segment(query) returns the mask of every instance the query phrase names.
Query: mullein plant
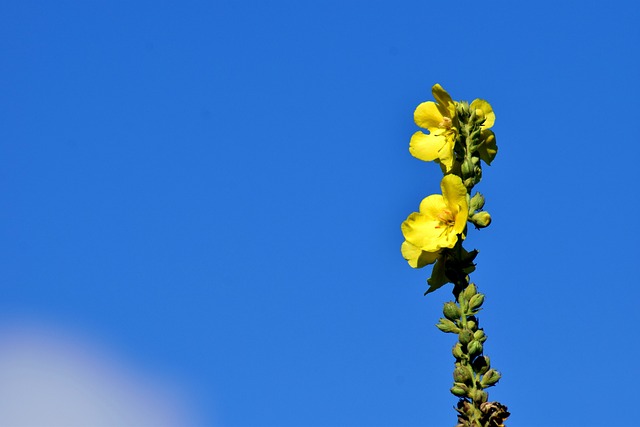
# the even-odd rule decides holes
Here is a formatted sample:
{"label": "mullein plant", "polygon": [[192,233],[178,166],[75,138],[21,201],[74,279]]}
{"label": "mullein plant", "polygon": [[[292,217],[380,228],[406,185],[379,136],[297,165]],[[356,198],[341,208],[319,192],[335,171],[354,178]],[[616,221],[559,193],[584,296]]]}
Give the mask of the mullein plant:
{"label": "mullein plant", "polygon": [[455,300],[444,303],[443,316],[436,326],[443,332],[456,334],[458,338],[452,350],[455,361],[451,393],[459,398],[456,409],[458,416],[458,427],[501,427],[509,414],[505,405],[488,400],[487,389],[497,383],[502,375],[491,367],[490,358],[484,354],[484,344],[487,338],[479,323],[478,314],[484,302],[484,296],[470,280],[469,274],[475,270],[474,260],[479,252],[475,250],[468,251],[463,246],[470,223],[478,230],[491,224],[491,216],[484,210],[485,198],[473,189],[482,179],[482,163],[490,165],[497,153],[496,138],[491,128],[496,120],[491,104],[479,98],[471,102],[455,100],[437,83],[431,90],[436,102],[422,102],[414,112],[415,124],[429,132],[417,131],[411,138],[409,150],[414,157],[424,161],[433,161],[439,165],[444,175],[440,183],[441,193],[425,197],[419,205],[419,212],[412,212],[400,227],[405,239],[401,247],[402,254],[412,268],[420,268],[433,264],[431,276],[427,281],[429,287],[426,295],[452,282]]}

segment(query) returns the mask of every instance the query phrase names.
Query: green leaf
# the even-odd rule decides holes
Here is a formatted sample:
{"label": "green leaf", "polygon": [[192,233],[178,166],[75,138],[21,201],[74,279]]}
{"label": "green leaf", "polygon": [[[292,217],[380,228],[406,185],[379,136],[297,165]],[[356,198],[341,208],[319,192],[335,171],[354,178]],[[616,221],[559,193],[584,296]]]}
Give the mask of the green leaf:
{"label": "green leaf", "polygon": [[444,257],[440,257],[436,262],[433,268],[431,277],[427,281],[430,287],[425,293],[425,295],[435,291],[450,281],[445,274],[445,262]]}

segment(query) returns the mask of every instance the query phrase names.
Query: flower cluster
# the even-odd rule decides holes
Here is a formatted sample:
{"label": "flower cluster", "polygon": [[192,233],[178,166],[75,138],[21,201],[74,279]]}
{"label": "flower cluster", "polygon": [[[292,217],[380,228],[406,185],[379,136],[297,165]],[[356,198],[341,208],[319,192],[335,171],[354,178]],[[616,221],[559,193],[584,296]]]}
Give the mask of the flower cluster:
{"label": "flower cluster", "polygon": [[449,282],[453,282],[457,290],[463,288],[465,283],[456,283],[460,281],[456,270],[467,274],[474,270],[473,259],[477,252],[466,252],[460,245],[465,238],[468,221],[479,228],[488,226],[492,217],[486,212],[481,210],[484,204],[484,198],[478,192],[472,199],[469,194],[474,186],[480,181],[482,172],[481,161],[489,165],[495,157],[497,150],[494,133],[490,129],[495,121],[495,115],[490,104],[486,100],[477,99],[470,103],[453,101],[451,96],[438,83],[431,89],[436,102],[429,101],[421,103],[414,112],[415,124],[429,132],[417,131],[411,138],[409,150],[414,157],[424,161],[433,161],[439,164],[444,175],[441,182],[442,195],[430,195],[421,201],[419,212],[411,213],[401,226],[405,240],[401,247],[402,254],[412,268],[419,268],[436,263],[429,281],[429,293]]}
{"label": "flower cluster", "polygon": [[468,123],[464,123],[465,115],[473,114],[475,121],[480,121],[479,128],[479,140],[476,148],[480,157],[485,163],[490,164],[497,153],[497,147],[495,141],[495,136],[490,129],[495,121],[495,115],[491,106],[486,100],[476,99],[469,105],[463,102],[454,102],[450,96],[440,85],[436,83],[431,90],[437,103],[429,101],[419,104],[414,113],[414,121],[419,127],[429,130],[428,135],[421,131],[414,133],[410,142],[410,153],[415,157],[424,161],[434,161],[440,164],[444,174],[460,172],[462,158],[456,158],[456,143],[459,139],[461,132],[468,131]]}

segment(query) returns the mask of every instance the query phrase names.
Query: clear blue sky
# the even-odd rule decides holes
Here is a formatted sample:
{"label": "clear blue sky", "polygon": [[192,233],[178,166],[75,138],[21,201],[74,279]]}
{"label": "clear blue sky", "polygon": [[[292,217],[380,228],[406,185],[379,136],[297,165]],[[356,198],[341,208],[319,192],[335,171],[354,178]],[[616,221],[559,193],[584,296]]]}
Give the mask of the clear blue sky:
{"label": "clear blue sky", "polygon": [[33,1],[3,2],[0,8],[0,322],[15,324],[19,319],[89,336],[138,368],[183,383],[204,426],[438,426],[455,424],[451,383],[453,337],[434,328],[450,287],[425,297],[427,270],[412,270],[400,256],[400,224],[427,194],[438,192],[440,169],[409,156],[414,107],[431,98],[430,87],[439,82],[457,99],[485,98],[494,106],[499,154],[479,185],[495,222],[488,229],[469,233],[468,246],[480,250],[473,279],[487,296],[481,319],[489,339],[484,348],[504,377],[489,396],[510,406],[510,426],[640,426],[629,410],[630,393],[640,377],[637,306],[640,295],[637,271],[639,142],[640,6],[634,1],[544,1],[532,2],[333,1],[323,2],[277,1]]}

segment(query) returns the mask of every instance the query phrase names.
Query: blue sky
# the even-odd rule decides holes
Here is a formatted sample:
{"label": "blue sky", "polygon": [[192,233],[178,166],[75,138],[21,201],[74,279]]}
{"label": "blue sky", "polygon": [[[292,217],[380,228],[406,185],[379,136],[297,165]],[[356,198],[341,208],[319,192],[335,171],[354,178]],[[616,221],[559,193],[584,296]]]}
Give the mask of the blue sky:
{"label": "blue sky", "polygon": [[457,99],[485,98],[494,106],[499,154],[479,185],[495,222],[487,229],[470,233],[467,244],[480,250],[473,279],[487,296],[481,320],[489,339],[484,348],[504,377],[489,396],[510,406],[510,426],[629,426],[628,392],[640,376],[634,357],[640,349],[634,329],[639,291],[636,271],[638,142],[640,7],[633,1],[604,2],[392,2],[44,1],[4,2],[0,7],[0,195],[0,327],[58,332],[63,336],[84,337],[119,356],[133,370],[181,388],[181,399],[203,426],[453,426],[455,398],[450,394],[453,338],[435,329],[442,303],[451,297],[448,287],[423,298],[428,270],[412,270],[400,256],[400,224],[426,195],[438,192],[440,170],[413,158],[407,153],[415,106],[431,99],[430,86],[439,82]]}

